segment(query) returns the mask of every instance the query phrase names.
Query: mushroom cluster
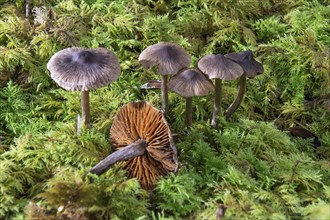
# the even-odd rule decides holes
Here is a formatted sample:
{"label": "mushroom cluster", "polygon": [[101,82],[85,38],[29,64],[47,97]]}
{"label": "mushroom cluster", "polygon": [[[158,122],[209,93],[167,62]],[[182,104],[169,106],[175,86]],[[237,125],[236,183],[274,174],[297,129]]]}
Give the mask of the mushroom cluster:
{"label": "mushroom cluster", "polygon": [[252,51],[249,50],[241,52],[225,54],[227,55],[224,56],[238,63],[243,68],[244,72],[244,74],[240,76],[239,86],[239,90],[236,98],[226,111],[226,115],[225,116],[227,120],[229,119],[239,106],[241,103],[243,99],[246,87],[246,77],[253,78],[258,75],[262,73],[263,73],[264,70],[262,64],[253,59],[253,56]]}
{"label": "mushroom cluster", "polygon": [[174,75],[180,71],[180,70],[189,66],[191,62],[191,58],[182,47],[174,43],[164,42],[159,43],[155,44],[148,47],[141,53],[139,57],[139,61],[144,68],[150,68],[156,66],[158,67],[158,73],[161,74],[162,79],[161,82],[162,112],[166,115],[168,112],[168,75]]}
{"label": "mushroom cluster", "polygon": [[222,91],[222,80],[234,80],[240,77],[239,90],[238,95],[234,101],[226,111],[226,119],[228,120],[231,116],[236,110],[239,106],[243,98],[245,92],[246,84],[246,76],[252,78],[259,74],[263,73],[263,68],[261,64],[254,59],[251,50],[235,53],[231,53],[224,55],[220,54],[214,55],[207,55],[200,59],[197,64],[199,69],[204,73],[211,79],[215,78],[215,95],[214,108],[212,117],[211,124],[214,128],[217,128],[218,124],[217,118],[221,110]]}
{"label": "mushroom cluster", "polygon": [[[189,69],[191,58],[182,47],[174,43],[160,42],[146,48],[139,56],[139,61],[143,67],[149,68],[154,66],[158,67],[158,72],[162,77],[160,84],[162,100],[161,112],[144,101],[129,103],[121,108],[114,119],[110,132],[110,141],[115,151],[88,171],[99,175],[105,172],[116,163],[123,161],[123,166],[127,171],[128,177],[135,177],[144,189],[152,189],[159,176],[165,175],[178,169],[177,151],[174,144],[170,129],[165,119],[165,115],[168,111],[168,87],[173,91],[186,99],[186,127],[192,126],[192,96],[205,96],[210,92],[215,91],[214,109],[211,124],[215,129],[218,124],[217,120],[221,107],[222,94],[221,90],[222,80],[233,80],[240,77],[239,91],[235,100],[226,111],[226,120],[230,117],[239,106],[243,98],[246,85],[246,76],[251,78],[263,72],[263,66],[253,59],[252,51],[245,51],[237,53],[206,55],[199,60],[196,69]],[[104,48],[91,49],[72,47],[60,51],[53,55],[46,66],[51,73],[51,78],[64,89],[71,91],[81,91],[82,118],[78,117],[78,133],[82,126],[88,127],[90,123],[89,90],[105,86],[117,79],[120,74],[120,65],[115,54]],[[159,81],[149,81],[143,88],[147,89],[159,87]],[[167,75],[173,75],[169,82]],[[211,80],[215,78],[215,88]]]}
{"label": "mushroom cluster", "polygon": [[[143,67],[149,68],[154,66],[158,66],[158,71],[162,76],[161,84],[162,110],[165,116],[168,111],[168,87],[173,91],[186,98],[186,124],[188,128],[192,123],[192,101],[191,97],[196,96],[202,96],[206,95],[213,90],[213,83],[204,78],[205,75],[208,79],[215,79],[215,92],[213,112],[211,122],[212,127],[218,128],[218,117],[221,112],[222,90],[222,80],[234,80],[240,77],[239,90],[236,98],[225,113],[227,121],[239,106],[243,99],[246,87],[246,77],[252,78],[263,72],[263,68],[261,64],[254,59],[251,50],[235,53],[230,53],[225,55],[219,54],[206,55],[199,60],[197,64],[197,69],[189,71],[188,67],[191,62],[190,56],[185,52],[183,48],[173,43],[161,42],[146,48],[139,56],[139,60]],[[173,75],[172,79],[168,82],[168,75]],[[201,94],[193,94],[198,91]]]}
{"label": "mushroom cluster", "polygon": [[207,55],[198,61],[198,68],[204,73],[211,79],[215,79],[215,93],[214,108],[211,123],[212,127],[217,128],[218,124],[217,118],[221,110],[222,92],[222,80],[233,80],[241,76],[244,72],[241,66],[233,61],[227,58],[221,54],[215,55]]}

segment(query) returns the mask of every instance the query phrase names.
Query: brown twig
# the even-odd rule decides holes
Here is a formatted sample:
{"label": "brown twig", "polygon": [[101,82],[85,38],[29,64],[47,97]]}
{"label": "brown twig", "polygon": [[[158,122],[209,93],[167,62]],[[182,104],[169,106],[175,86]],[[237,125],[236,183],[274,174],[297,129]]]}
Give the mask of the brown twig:
{"label": "brown twig", "polygon": [[295,164],[292,168],[292,172],[291,177],[289,183],[292,184],[294,176],[295,172],[296,174],[296,169],[299,164],[301,161],[299,160],[297,160]]}
{"label": "brown twig", "polygon": [[238,148],[235,153],[237,154],[241,149],[243,145],[243,144],[245,141],[248,135],[252,130],[256,128],[256,126],[251,126],[250,128],[246,129],[245,135]]}

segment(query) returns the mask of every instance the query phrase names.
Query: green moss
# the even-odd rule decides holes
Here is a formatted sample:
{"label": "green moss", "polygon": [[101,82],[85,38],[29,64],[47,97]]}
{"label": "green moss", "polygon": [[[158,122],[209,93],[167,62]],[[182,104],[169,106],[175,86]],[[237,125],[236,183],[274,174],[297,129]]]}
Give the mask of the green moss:
{"label": "green moss", "polygon": [[[216,209],[223,204],[227,207],[226,217],[240,219],[297,219],[328,218],[330,170],[330,119],[328,98],[330,93],[329,60],[329,1],[281,1],[220,1],[207,0],[177,1],[128,0],[120,1],[99,0],[95,1],[31,1],[31,16],[25,19],[25,1],[1,1],[0,16],[0,218],[9,219],[37,218],[42,219],[72,218],[91,219],[216,219]],[[183,115],[185,110],[184,100],[173,92],[169,93],[170,109],[167,119],[174,134],[180,162],[180,171],[163,178],[157,182],[153,197],[148,200],[147,192],[141,189],[135,179],[127,180],[119,164],[100,177],[88,175],[86,179],[82,179],[83,174],[112,151],[109,139],[109,131],[115,114],[122,105],[132,101],[145,100],[160,108],[160,92],[155,90],[144,93],[139,88],[148,80],[160,78],[156,71],[142,69],[138,61],[138,56],[146,47],[160,41],[176,42],[185,48],[193,58],[193,68],[201,57],[207,54],[235,52],[250,49],[266,69],[263,74],[247,81],[247,91],[242,104],[229,122],[222,116],[219,130],[211,129],[210,122],[214,94],[193,99],[193,126],[189,130],[185,128]],[[120,61],[122,72],[118,80],[106,87],[91,91],[91,129],[83,130],[79,136],[76,132],[76,122],[80,109],[79,92],[69,92],[59,88],[51,78],[45,64],[56,51],[72,46],[91,47],[105,47],[115,52]],[[300,125],[310,130],[318,136],[321,143],[320,148],[314,149],[310,140],[293,138],[285,130],[292,125]],[[224,82],[223,109],[227,108],[237,91],[237,81]]]}

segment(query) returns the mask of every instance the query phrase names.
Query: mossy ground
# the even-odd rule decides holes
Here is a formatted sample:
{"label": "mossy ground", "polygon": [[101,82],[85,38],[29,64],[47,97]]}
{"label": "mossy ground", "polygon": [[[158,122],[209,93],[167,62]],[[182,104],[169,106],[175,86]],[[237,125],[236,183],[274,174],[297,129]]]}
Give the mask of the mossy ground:
{"label": "mossy ground", "polygon": [[[330,34],[329,23],[330,14],[329,1],[222,1],[204,0],[182,1],[106,1],[31,1],[32,14],[25,19],[25,1],[15,1],[5,0],[0,2],[0,210],[0,219],[216,219],[216,209],[222,205],[227,207],[225,218],[230,219],[330,219],[330,116],[329,112],[330,76],[329,56]],[[151,198],[148,191],[142,190],[135,179],[127,179],[119,163],[102,176],[88,175],[86,179],[82,179],[83,174],[112,151],[109,141],[109,132],[114,116],[121,106],[131,101],[146,100],[157,108],[161,107],[159,91],[141,92],[140,86],[149,80],[161,78],[154,69],[144,70],[138,62],[138,56],[145,47],[161,41],[170,41],[180,44],[192,57],[192,68],[203,55],[252,50],[256,59],[264,65],[265,73],[247,81],[247,92],[242,104],[229,122],[221,115],[219,130],[212,129],[209,121],[212,114],[213,94],[193,99],[193,127],[186,130],[184,123],[185,101],[171,91],[169,95],[170,109],[167,119],[174,134],[180,162],[180,171],[158,180]],[[120,61],[122,72],[118,80],[111,85],[91,92],[91,128],[77,135],[76,128],[77,115],[80,111],[80,96],[78,92],[68,92],[58,87],[50,77],[45,65],[55,52],[70,46],[93,47],[105,47],[115,52]],[[316,134],[322,145],[316,149],[312,148],[311,140],[290,137],[286,129],[294,125],[301,125]],[[237,91],[237,81],[225,81],[223,92],[223,112],[233,100]]]}

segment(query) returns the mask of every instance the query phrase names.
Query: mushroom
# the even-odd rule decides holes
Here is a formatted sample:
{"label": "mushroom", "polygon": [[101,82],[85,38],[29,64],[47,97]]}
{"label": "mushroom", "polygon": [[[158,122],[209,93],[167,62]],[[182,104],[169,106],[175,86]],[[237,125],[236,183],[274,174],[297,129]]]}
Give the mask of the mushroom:
{"label": "mushroom", "polygon": [[186,99],[186,117],[185,119],[187,127],[192,126],[192,96],[204,96],[215,89],[211,81],[206,78],[204,74],[202,74],[199,70],[195,69],[187,69],[177,74],[170,80],[168,85],[170,89]]}
{"label": "mushroom", "polygon": [[149,80],[148,82],[140,86],[140,87],[142,94],[146,95],[147,91],[152,90],[160,90],[161,88],[161,81],[159,80]]}
{"label": "mushroom", "polygon": [[211,79],[215,78],[215,94],[214,109],[211,122],[212,127],[217,128],[218,124],[217,117],[220,112],[221,108],[222,91],[222,80],[233,80],[241,76],[244,72],[241,66],[235,62],[225,57],[221,53],[216,55],[207,55],[200,59],[197,64],[199,69],[204,73]]}
{"label": "mushroom", "polygon": [[141,86],[140,88],[144,90],[160,89],[161,87],[161,81],[159,80],[149,80],[148,82],[142,85]]}
{"label": "mushroom", "polygon": [[80,126],[88,127],[90,123],[90,113],[89,94],[89,90],[105,86],[116,80],[119,76],[121,71],[119,61],[114,53],[104,48],[88,49],[76,47],[63,49],[52,56],[47,64],[47,67],[51,74],[51,78],[60,86],[65,89],[71,91],[81,91],[81,103],[82,113],[81,120],[78,114],[78,134],[81,127]]}
{"label": "mushroom", "polygon": [[161,111],[144,102],[132,102],[122,107],[114,119],[110,132],[110,139],[112,146],[118,150],[111,154],[91,169],[89,172],[100,175],[105,172],[114,164],[120,161],[124,161],[124,168],[127,172],[129,178],[135,177],[140,183],[142,188],[151,190],[158,177],[176,171],[178,167],[177,152],[169,127]]}
{"label": "mushroom", "polygon": [[246,76],[250,78],[254,78],[256,76],[260,74],[264,71],[262,64],[254,60],[252,52],[249,50],[241,52],[225,54],[225,57],[230,59],[240,64],[244,71],[244,74],[240,77],[239,86],[239,90],[237,95],[234,101],[229,107],[226,111],[225,117],[226,117],[227,121],[237,109],[240,105],[243,99],[246,88]]}
{"label": "mushroom", "polygon": [[156,44],[149,46],[141,53],[139,57],[139,61],[144,68],[150,68],[154,66],[158,66],[158,73],[162,75],[161,86],[162,107],[161,109],[165,116],[168,112],[168,90],[167,85],[168,79],[167,75],[174,75],[180,70],[189,66],[191,62],[191,58],[182,47],[174,43],[165,42],[161,42]]}

